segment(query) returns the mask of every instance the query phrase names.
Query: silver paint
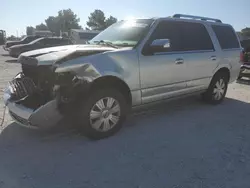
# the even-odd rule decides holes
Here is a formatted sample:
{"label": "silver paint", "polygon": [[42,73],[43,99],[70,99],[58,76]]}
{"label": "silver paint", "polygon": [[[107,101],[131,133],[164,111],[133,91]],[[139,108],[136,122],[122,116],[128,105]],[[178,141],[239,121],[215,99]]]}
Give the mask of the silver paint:
{"label": "silver paint", "polygon": [[[89,51],[96,50],[96,54],[87,56],[83,56],[78,58],[66,61],[61,64],[56,64],[56,73],[66,72],[70,71],[75,73],[77,77],[93,82],[99,78],[109,76],[115,77],[121,80],[129,87],[132,97],[132,106],[137,106],[143,104],[188,94],[199,91],[205,91],[208,87],[214,74],[221,68],[228,68],[230,72],[230,82],[233,82],[239,76],[240,68],[239,57],[241,49],[222,50],[216,37],[210,25],[227,25],[227,24],[196,20],[191,20],[176,18],[158,18],[153,23],[147,35],[135,48],[130,47],[118,49],[103,46],[91,45],[84,45],[64,47],[60,48],[57,52],[49,53],[52,49],[45,49],[47,54],[37,57],[40,66],[51,64],[72,53],[79,52],[86,52],[86,55]],[[147,41],[159,22],[163,20],[176,21],[195,22],[203,24],[206,28],[211,38],[214,45],[214,50],[204,51],[172,52],[173,53],[159,53],[148,56],[142,55],[142,50]],[[42,116],[49,115],[43,111],[38,110],[36,113]],[[35,53],[30,51],[29,54],[44,53],[40,50]],[[4,102],[9,105],[8,99],[6,102],[7,93]],[[175,63],[180,60],[183,63]],[[46,104],[42,109],[46,109]],[[10,107],[10,110],[15,109]]]}

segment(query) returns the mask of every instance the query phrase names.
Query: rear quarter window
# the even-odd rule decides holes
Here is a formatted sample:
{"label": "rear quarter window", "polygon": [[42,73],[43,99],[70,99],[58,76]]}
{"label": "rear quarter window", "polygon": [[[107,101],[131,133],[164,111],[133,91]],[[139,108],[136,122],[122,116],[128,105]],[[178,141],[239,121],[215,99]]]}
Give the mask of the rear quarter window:
{"label": "rear quarter window", "polygon": [[233,28],[229,26],[225,26],[213,25],[212,28],[215,33],[220,45],[222,49],[231,49],[238,48],[240,47],[239,42],[237,38],[236,34],[233,29]]}

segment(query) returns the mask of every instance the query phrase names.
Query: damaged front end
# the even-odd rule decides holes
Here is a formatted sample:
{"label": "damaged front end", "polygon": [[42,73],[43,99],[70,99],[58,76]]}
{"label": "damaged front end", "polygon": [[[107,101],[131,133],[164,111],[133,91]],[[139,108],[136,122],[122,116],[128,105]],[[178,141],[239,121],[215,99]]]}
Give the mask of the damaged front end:
{"label": "damaged front end", "polygon": [[19,73],[8,85],[4,92],[4,101],[9,110],[10,116],[19,124],[32,128],[48,128],[56,124],[62,117],[58,110],[57,105],[57,101],[54,99],[45,98],[40,92],[34,82],[31,78],[27,77],[22,73]]}
{"label": "damaged front end", "polygon": [[79,105],[78,98],[84,98],[85,93],[87,93],[89,84],[88,79],[79,78],[71,72],[55,73],[53,66],[37,66],[33,64],[27,64],[28,60],[26,58],[26,64],[22,64],[22,72],[15,76],[13,80],[9,82],[7,87],[4,92],[4,101],[9,110],[9,114],[17,123],[27,127],[33,128],[46,129],[54,126],[61,119],[66,115],[72,114]]}
{"label": "damaged front end", "polygon": [[[10,114],[15,121],[20,124],[32,128],[49,128],[57,124],[57,122],[65,116],[71,115],[79,111],[78,108],[86,97],[92,79],[99,77],[98,71],[90,64],[86,63],[82,63],[82,58],[111,50],[113,49],[95,46],[86,49],[86,46],[82,46],[78,51],[73,49],[67,50],[63,48],[59,51],[55,52],[48,49],[28,52],[24,55],[19,56],[18,62],[22,65],[22,72],[17,75],[8,85],[4,92],[4,101],[9,110]],[[67,63],[67,67],[63,65]]]}

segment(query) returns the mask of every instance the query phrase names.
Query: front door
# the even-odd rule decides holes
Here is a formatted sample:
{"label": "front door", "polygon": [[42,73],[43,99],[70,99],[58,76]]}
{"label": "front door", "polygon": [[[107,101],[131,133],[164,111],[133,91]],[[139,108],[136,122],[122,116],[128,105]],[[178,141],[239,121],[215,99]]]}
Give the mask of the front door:
{"label": "front door", "polygon": [[[139,51],[140,72],[140,76],[142,96],[142,103],[154,102],[155,101],[175,96],[185,92],[186,86],[186,82],[187,76],[185,72],[187,66],[185,62],[185,54],[179,53],[180,35],[179,25],[172,21],[160,21],[144,46],[141,53]],[[164,49],[159,49],[159,51],[153,51],[152,53],[150,46],[155,39],[169,39],[170,43],[170,48]]]}

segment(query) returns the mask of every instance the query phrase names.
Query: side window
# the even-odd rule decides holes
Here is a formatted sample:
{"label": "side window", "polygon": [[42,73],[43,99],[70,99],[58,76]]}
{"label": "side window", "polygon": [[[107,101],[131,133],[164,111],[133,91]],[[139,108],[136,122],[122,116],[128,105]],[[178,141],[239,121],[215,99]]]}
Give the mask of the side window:
{"label": "side window", "polygon": [[233,27],[227,26],[213,25],[212,28],[214,31],[216,35],[220,45],[222,49],[226,49],[239,48],[239,42],[237,38],[236,34],[232,28]]}
{"label": "side window", "polygon": [[158,39],[169,39],[171,44],[171,47],[167,49],[163,49],[158,52],[176,52],[187,51],[208,50],[214,50],[214,47],[212,41],[208,32],[204,25],[198,23],[174,21],[163,21],[158,24],[158,25],[145,46],[147,46],[142,50],[145,52],[152,42],[153,40]]}
{"label": "side window", "polygon": [[28,42],[30,42],[36,39],[35,37],[31,36],[30,38],[29,36]]}
{"label": "side window", "polygon": [[49,39],[45,39],[45,45],[48,46],[52,46],[60,44],[61,40],[59,39],[51,38],[47,38]]}
{"label": "side window", "polygon": [[144,47],[143,52],[144,53],[150,53],[150,46],[153,41],[157,39],[169,39],[171,44],[171,47],[167,49],[161,49],[163,50],[158,52],[164,52],[179,51],[181,50],[180,46],[181,42],[180,26],[177,22],[167,21],[161,21],[157,26],[147,42]]}
{"label": "side window", "polygon": [[204,25],[199,23],[185,22],[180,22],[181,26],[181,39],[182,37],[181,46],[181,50],[184,51],[188,51],[207,50],[214,50],[214,47],[209,34],[207,30]]}
{"label": "side window", "polygon": [[62,39],[61,41],[60,39],[60,44],[62,45],[66,45],[71,43],[70,42],[69,39]]}
{"label": "side window", "polygon": [[62,40],[60,39],[52,39],[50,43],[52,45],[58,45],[62,43]]}
{"label": "side window", "polygon": [[47,38],[45,38],[39,41],[39,42],[42,46],[49,47],[55,45],[53,44],[57,44],[55,41],[55,39]]}
{"label": "side window", "polygon": [[46,40],[45,42],[46,39],[42,39],[36,42],[36,43],[40,45],[45,45],[46,44]]}

